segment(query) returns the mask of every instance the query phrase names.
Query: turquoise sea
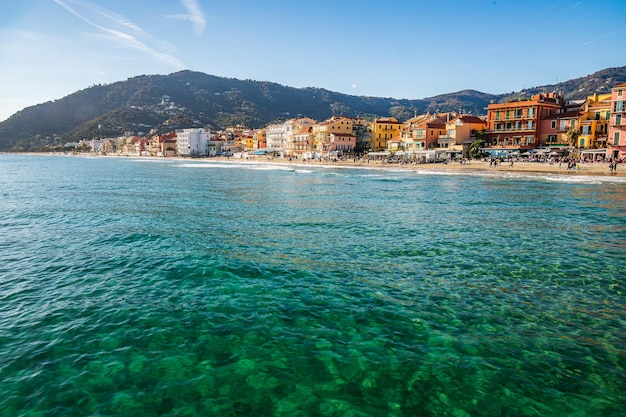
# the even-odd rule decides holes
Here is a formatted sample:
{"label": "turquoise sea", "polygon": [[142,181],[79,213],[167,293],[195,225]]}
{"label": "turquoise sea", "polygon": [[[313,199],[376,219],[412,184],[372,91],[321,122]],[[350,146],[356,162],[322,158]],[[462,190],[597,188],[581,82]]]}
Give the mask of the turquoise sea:
{"label": "turquoise sea", "polygon": [[626,416],[626,178],[520,174],[460,173],[231,163],[202,160],[168,160],[16,155],[0,155],[0,416],[454,416]]}

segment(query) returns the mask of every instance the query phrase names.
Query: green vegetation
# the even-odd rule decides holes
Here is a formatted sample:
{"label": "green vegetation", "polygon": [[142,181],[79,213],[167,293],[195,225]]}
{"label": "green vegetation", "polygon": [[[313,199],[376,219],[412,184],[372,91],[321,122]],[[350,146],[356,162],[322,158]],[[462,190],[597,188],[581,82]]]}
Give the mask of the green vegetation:
{"label": "green vegetation", "polygon": [[479,159],[487,155],[487,153],[483,152],[481,149],[487,141],[487,135],[485,129],[480,131],[475,131],[474,134],[475,140],[471,144],[469,150],[469,157],[473,159]]}
{"label": "green vegetation", "polygon": [[[416,114],[452,111],[482,115],[490,102],[503,102],[512,96],[486,94],[471,89],[420,100],[409,100],[345,95],[318,88],[293,88],[274,83],[218,77],[191,71],[183,71],[167,75],[143,75],[107,85],[95,85],[57,100],[25,108],[0,124],[0,150],[26,151],[59,149],[64,143],[84,139],[121,136],[128,132],[135,134],[153,132],[164,133],[179,128],[206,126],[212,129],[220,129],[237,124],[257,129],[272,121],[304,116],[323,121],[334,115],[369,118],[392,116],[404,121]],[[626,81],[626,66],[601,71],[587,77],[555,85],[524,90],[522,94],[530,94],[548,89],[564,91],[567,98],[584,98],[593,91],[608,92],[611,86]]]}

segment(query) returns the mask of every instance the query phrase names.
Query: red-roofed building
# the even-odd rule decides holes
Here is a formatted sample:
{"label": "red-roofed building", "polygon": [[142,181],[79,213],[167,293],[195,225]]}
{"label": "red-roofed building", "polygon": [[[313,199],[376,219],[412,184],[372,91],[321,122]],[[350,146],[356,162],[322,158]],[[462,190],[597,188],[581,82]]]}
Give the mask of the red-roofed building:
{"label": "red-roofed building", "polygon": [[446,123],[446,131],[444,135],[440,135],[437,140],[437,148],[443,148],[447,150],[449,154],[465,157],[468,157],[470,145],[475,138],[475,133],[486,129],[487,125],[486,120],[478,116],[464,115],[459,115]]}
{"label": "red-roofed building", "polygon": [[177,146],[177,138],[175,132],[170,132],[170,133],[159,135],[155,135],[150,139],[149,148],[150,155],[154,156],[163,157],[172,157],[176,156]]}

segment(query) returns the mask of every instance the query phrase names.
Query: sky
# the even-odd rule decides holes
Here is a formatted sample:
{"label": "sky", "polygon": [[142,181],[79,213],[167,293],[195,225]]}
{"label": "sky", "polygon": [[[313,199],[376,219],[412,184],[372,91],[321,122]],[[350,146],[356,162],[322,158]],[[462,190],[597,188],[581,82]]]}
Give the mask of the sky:
{"label": "sky", "polygon": [[3,0],[0,15],[0,122],[26,107],[63,97],[92,85],[112,83],[140,75],[167,74],[187,69],[223,77],[273,82],[292,87],[317,87],[352,95],[418,99],[468,89],[497,94],[564,81],[588,75],[606,68],[626,65],[626,0],[470,0],[424,1],[318,0],[311,2],[292,0],[259,1],[247,0]]}

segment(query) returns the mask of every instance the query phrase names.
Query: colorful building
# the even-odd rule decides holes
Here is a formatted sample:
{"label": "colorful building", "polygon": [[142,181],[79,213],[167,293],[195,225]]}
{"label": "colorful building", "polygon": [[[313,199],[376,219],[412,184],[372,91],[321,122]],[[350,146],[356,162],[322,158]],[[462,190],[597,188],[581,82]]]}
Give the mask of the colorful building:
{"label": "colorful building", "polygon": [[545,94],[538,94],[529,99],[491,104],[487,107],[488,114],[487,119],[487,144],[484,149],[493,154],[514,152],[539,147],[539,127],[542,120],[555,113],[559,113],[563,107],[564,103],[562,94],[556,93],[547,93]]}
{"label": "colorful building", "polygon": [[[346,117],[340,117],[334,116],[327,120],[312,126],[313,151],[319,154],[324,154],[330,152],[335,145],[331,146],[331,135],[350,135],[354,136],[354,119]],[[354,139],[354,144],[356,144],[356,135]]]}
{"label": "colorful building", "polygon": [[539,144],[551,148],[563,148],[576,147],[578,143],[571,143],[568,134],[571,131],[578,131],[580,119],[583,113],[577,109],[567,110],[563,109],[563,112],[553,113],[547,116],[540,122],[539,137]]}
{"label": "colorful building", "polygon": [[291,146],[291,154],[297,157],[306,158],[310,153],[313,149],[312,130],[312,126],[300,128],[300,131],[293,134],[293,140]]}
{"label": "colorful building", "polygon": [[463,157],[468,157],[469,153],[469,148],[471,144],[475,139],[475,133],[486,129],[487,125],[486,120],[478,116],[466,115],[460,115],[446,122],[445,134],[438,137],[437,144],[437,148],[446,148],[451,155],[459,155]]}
{"label": "colorful building", "polygon": [[626,82],[613,87],[611,94],[611,113],[608,130],[607,152],[606,156],[610,158],[617,159],[626,158]]}
{"label": "colorful building", "polygon": [[383,151],[387,149],[387,141],[398,140],[400,139],[402,127],[402,123],[393,117],[383,118],[375,119],[372,125],[372,151]]}
{"label": "colorful building", "polygon": [[582,113],[580,121],[580,133],[578,141],[578,147],[585,149],[605,149],[608,136],[608,127],[610,118],[611,102],[611,94],[602,94],[600,95],[596,93],[588,97],[582,109]]}

